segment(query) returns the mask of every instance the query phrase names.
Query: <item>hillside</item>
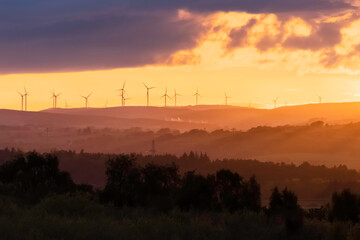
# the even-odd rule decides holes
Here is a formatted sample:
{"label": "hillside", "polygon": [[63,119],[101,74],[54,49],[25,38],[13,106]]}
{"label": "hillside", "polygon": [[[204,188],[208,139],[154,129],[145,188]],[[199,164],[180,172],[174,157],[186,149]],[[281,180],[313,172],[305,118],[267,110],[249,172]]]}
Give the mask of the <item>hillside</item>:
{"label": "hillside", "polygon": [[132,119],[153,119],[171,122],[201,123],[210,130],[214,130],[217,128],[234,128],[244,130],[261,125],[271,126],[286,125],[300,125],[309,123],[316,120],[321,120],[331,124],[336,124],[360,121],[360,102],[352,102],[350,103],[334,103],[312,104],[282,107],[275,109],[261,109],[231,106],[202,106],[176,107],[125,107],[101,108],[59,109],[54,110],[52,109],[44,110],[44,112],[51,113],[87,116],[102,116]]}

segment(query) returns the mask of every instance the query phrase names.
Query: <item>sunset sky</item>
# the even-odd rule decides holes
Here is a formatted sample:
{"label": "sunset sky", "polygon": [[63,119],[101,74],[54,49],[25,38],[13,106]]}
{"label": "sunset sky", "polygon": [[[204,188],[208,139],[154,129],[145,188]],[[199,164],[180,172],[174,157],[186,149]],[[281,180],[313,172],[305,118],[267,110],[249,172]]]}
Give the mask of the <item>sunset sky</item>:
{"label": "sunset sky", "polygon": [[117,91],[126,79],[127,105],[146,105],[146,90],[142,83],[157,87],[151,93],[151,104],[161,106],[164,100],[160,98],[167,86],[169,94],[173,95],[174,87],[180,95],[178,105],[193,105],[195,101],[194,94],[197,88],[202,96],[199,100],[199,104],[224,104],[224,91],[230,96],[229,103],[236,105],[252,103],[265,107],[272,107],[272,99],[279,97],[279,104],[300,104],[318,102],[318,94],[327,102],[360,101],[360,1],[328,0],[187,0],[180,1],[162,0],[75,0],[1,0],[0,8],[0,108],[20,109],[20,98],[17,92],[26,87],[30,93],[29,100],[29,110],[38,110],[52,107],[50,94],[53,89],[62,94],[58,101],[59,107],[64,107],[66,100],[71,107],[82,107],[85,103],[80,96],[93,92],[90,102],[90,107],[103,107],[107,100],[110,107],[120,105],[121,101]]}

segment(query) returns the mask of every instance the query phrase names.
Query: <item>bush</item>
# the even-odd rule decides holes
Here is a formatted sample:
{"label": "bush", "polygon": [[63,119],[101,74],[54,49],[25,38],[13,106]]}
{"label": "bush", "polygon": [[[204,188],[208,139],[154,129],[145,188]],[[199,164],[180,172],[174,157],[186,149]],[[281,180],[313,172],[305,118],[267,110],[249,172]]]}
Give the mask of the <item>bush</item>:
{"label": "bush", "polygon": [[351,193],[350,190],[346,189],[340,193],[335,192],[332,197],[332,201],[330,214],[329,216],[331,221],[350,221],[354,223],[356,223],[359,221],[360,207],[359,197],[355,194]]}

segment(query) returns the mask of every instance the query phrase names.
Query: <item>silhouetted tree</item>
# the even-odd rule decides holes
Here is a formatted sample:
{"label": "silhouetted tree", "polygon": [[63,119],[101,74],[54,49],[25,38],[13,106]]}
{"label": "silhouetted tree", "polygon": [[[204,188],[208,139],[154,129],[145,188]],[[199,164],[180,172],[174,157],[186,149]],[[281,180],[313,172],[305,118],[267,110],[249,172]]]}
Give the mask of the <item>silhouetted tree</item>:
{"label": "silhouetted tree", "polygon": [[297,233],[301,229],[303,225],[303,211],[298,203],[298,199],[296,195],[291,191],[285,188],[282,192],[279,192],[278,188],[274,188],[270,198],[269,208],[269,212],[271,216],[275,217],[275,219],[281,218],[285,222],[287,231],[290,235]]}
{"label": "silhouetted tree", "polygon": [[187,172],[184,176],[182,180],[182,185],[179,191],[177,201],[178,204],[181,209],[186,210],[194,209],[202,211],[214,209],[218,207],[215,194],[215,179],[213,175],[208,175],[208,178],[201,175],[196,174],[193,172]]}
{"label": "silhouetted tree", "polygon": [[283,199],[285,211],[286,223],[286,228],[288,233],[290,234],[294,234],[298,232],[303,226],[303,212],[299,204],[298,203],[298,199],[294,192],[285,189],[282,194],[283,194]]}
{"label": "silhouetted tree", "polygon": [[244,189],[243,193],[244,197],[243,198],[243,204],[245,208],[249,210],[258,212],[261,208],[261,198],[260,185],[256,180],[255,176],[252,176],[248,181],[244,183]]}
{"label": "silhouetted tree", "polygon": [[107,167],[106,171],[107,181],[106,185],[101,195],[102,200],[113,203],[116,206],[121,207],[125,205],[128,206],[135,206],[139,204],[142,194],[141,171],[135,162],[134,156],[124,155],[119,155],[112,159],[109,159],[107,163],[106,162]]}
{"label": "silhouetted tree", "polygon": [[14,160],[5,162],[4,164],[0,166],[0,181],[6,184],[10,184],[16,196],[30,203],[36,202],[40,199],[51,193],[61,194],[76,191],[76,186],[71,179],[69,173],[59,170],[58,165],[59,165],[57,157],[49,154],[41,155],[35,152],[31,152],[25,155],[23,154],[17,156]]}
{"label": "silhouetted tree", "polygon": [[141,199],[144,206],[151,206],[158,209],[167,210],[173,207],[174,203],[174,195],[180,184],[180,176],[178,172],[178,167],[174,164],[166,166],[157,165],[152,163],[147,165],[141,170],[143,182],[142,192],[145,196]]}
{"label": "silhouetted tree", "polygon": [[244,181],[242,177],[239,174],[231,172],[230,170],[221,170],[216,173],[216,179],[215,183],[216,187],[216,193],[219,203],[223,207],[227,209],[232,212],[246,208],[246,209],[254,211],[259,211],[261,206],[260,191],[260,185],[256,181],[255,177],[251,177],[248,181]]}
{"label": "silhouetted tree", "polygon": [[332,201],[331,208],[329,216],[330,220],[333,221],[337,220],[340,221],[351,221],[356,224],[359,220],[360,208],[360,204],[359,197],[355,194],[351,193],[349,189],[345,189],[340,193],[335,192],[332,197]]}
{"label": "silhouetted tree", "polygon": [[232,212],[239,210],[243,208],[243,197],[244,185],[243,180],[237,173],[233,173],[228,170],[221,170],[216,173],[216,179],[215,183],[216,189],[216,193],[218,200],[222,207],[227,209]]}
{"label": "silhouetted tree", "polygon": [[271,197],[270,195],[269,210],[270,214],[273,215],[282,214],[283,212],[284,204],[283,197],[278,188],[276,187],[275,187],[272,192]]}

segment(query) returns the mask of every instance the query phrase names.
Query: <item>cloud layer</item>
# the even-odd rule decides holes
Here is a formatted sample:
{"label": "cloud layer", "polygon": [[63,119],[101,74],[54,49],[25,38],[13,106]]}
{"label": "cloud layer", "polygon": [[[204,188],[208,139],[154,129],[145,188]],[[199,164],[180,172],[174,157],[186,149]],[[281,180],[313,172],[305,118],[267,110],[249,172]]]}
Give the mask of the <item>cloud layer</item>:
{"label": "cloud layer", "polygon": [[[284,15],[317,15],[323,12],[354,8],[351,4],[344,1],[326,0],[197,0],[170,1],[166,0],[124,0],[120,1],[112,0],[79,0],[75,1],[65,0],[1,0],[0,8],[0,74],[17,73],[79,71],[141,66],[162,63],[169,63],[174,53],[195,48],[200,40],[208,31],[208,27],[202,23],[202,17],[218,11],[242,11],[254,13],[276,13]],[[330,23],[320,25],[309,37],[291,36],[281,43],[286,48],[290,48],[316,50],[325,46],[330,47],[342,40],[339,34],[339,26]],[[228,49],[234,49],[245,46],[247,42],[248,32],[256,24],[256,20],[252,20],[243,27],[230,31]],[[265,36],[258,43],[259,50],[264,51],[279,43],[279,38],[271,38]],[[185,16],[178,15],[181,8],[193,13]]]}

